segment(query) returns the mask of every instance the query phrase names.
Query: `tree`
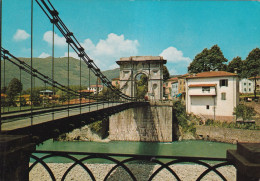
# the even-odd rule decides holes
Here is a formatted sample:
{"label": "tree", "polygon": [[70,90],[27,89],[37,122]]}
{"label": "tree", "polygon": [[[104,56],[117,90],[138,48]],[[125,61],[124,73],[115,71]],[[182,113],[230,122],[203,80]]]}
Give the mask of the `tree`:
{"label": "tree", "polygon": [[259,74],[260,76],[260,49],[258,48],[256,48],[252,50],[247,57],[245,61],[245,65],[246,73],[247,77],[253,77],[254,79],[255,84],[254,89],[254,96],[256,99],[256,86],[257,84],[256,79]]}
{"label": "tree", "polygon": [[168,78],[169,80],[170,75],[168,70],[166,66],[164,64],[163,67],[163,79],[165,82]]}
{"label": "tree", "polygon": [[233,57],[232,61],[230,61],[227,67],[227,71],[232,73],[236,73],[234,72],[237,71],[237,73],[240,78],[245,77],[244,65],[244,61],[241,59],[242,58],[238,56],[234,58]]}
{"label": "tree", "polygon": [[148,78],[147,76],[143,74],[143,75],[140,76],[140,80],[137,80],[136,83],[136,92],[137,90],[136,96],[137,98],[142,99],[144,98],[148,90]]}
{"label": "tree", "polygon": [[6,92],[8,98],[11,104],[14,104],[14,100],[16,95],[22,91],[23,87],[22,83],[16,78],[13,78],[8,85]]}
{"label": "tree", "polygon": [[189,73],[198,73],[207,71],[226,70],[227,67],[225,63],[226,62],[228,61],[224,56],[221,50],[218,45],[214,45],[209,50],[206,48],[200,53],[196,55],[192,62],[190,64],[188,68]]}
{"label": "tree", "polygon": [[234,113],[238,119],[240,116],[243,120],[243,121],[252,119],[252,117],[256,115],[256,113],[253,107],[250,107],[243,104],[239,104],[238,106],[234,108]]}

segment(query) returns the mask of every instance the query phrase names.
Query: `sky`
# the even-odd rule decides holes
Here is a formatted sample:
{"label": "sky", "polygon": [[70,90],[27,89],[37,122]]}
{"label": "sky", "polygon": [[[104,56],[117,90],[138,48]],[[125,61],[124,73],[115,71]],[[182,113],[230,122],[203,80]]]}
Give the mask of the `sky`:
{"label": "sky", "polygon": [[[260,46],[260,1],[204,1],[142,0],[50,0],[59,13],[59,16],[85,49],[85,51],[95,62],[102,71],[119,67],[116,62],[121,57],[154,55],[155,56],[163,56],[167,61],[166,65],[171,75],[178,74],[186,74],[188,66],[195,56],[205,48],[210,48],[216,44],[220,47],[225,57],[230,61],[235,57],[239,56],[245,59],[251,50]],[[30,57],[31,53],[31,26],[30,22],[31,14],[31,0],[2,0],[3,4],[2,15],[2,46],[18,57]],[[34,0],[33,9],[33,57],[39,57],[44,58],[52,55],[52,25],[46,16]],[[61,57],[67,56],[68,52],[66,43],[60,32],[55,28],[55,48],[54,57]],[[77,57],[71,48],[69,56]]]}

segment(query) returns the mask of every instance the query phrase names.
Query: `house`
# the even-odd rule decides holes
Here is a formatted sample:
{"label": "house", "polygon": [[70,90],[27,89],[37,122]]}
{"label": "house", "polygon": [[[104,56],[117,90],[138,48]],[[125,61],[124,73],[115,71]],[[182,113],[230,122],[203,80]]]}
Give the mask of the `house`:
{"label": "house", "polygon": [[120,83],[120,78],[113,78],[112,81],[112,85],[116,87],[119,87]]}
{"label": "house", "polygon": [[245,79],[241,79],[239,82],[239,92],[245,94],[250,93],[254,93],[254,84],[253,80],[251,80],[244,78]]}
{"label": "house", "polygon": [[189,77],[189,73],[182,75],[178,77],[178,95],[177,95],[181,100],[185,102],[186,96],[186,79],[185,79],[188,75]]}
{"label": "house", "polygon": [[93,93],[94,93],[94,90],[89,90],[83,89],[85,90],[78,90],[79,93],[82,93],[80,94],[84,96],[88,96]]}
{"label": "house", "polygon": [[103,89],[103,85],[100,85],[97,84],[93,85],[89,85],[91,86],[87,89],[90,91],[93,91],[94,93],[95,94],[100,93]]}
{"label": "house", "polygon": [[164,88],[164,97],[167,99],[172,100],[173,97],[172,94],[173,96],[172,91],[172,85],[175,81],[176,83],[178,79],[177,77],[172,77],[165,81],[163,86]]}
{"label": "house", "polygon": [[[260,76],[256,76],[256,92],[259,93],[260,91]],[[250,78],[248,79],[252,81],[255,82],[255,78],[254,77],[252,77]],[[255,88],[255,87],[254,86],[254,88]],[[254,90],[253,91],[254,93]]]}
{"label": "house", "polygon": [[239,84],[237,74],[223,71],[214,71],[210,72],[204,72],[196,74],[191,75],[186,78],[186,109],[187,113],[192,113],[196,115],[200,116],[206,119],[211,119],[225,121],[230,121],[234,120],[233,112],[239,101],[239,94],[238,90]]}
{"label": "house", "polygon": [[171,91],[172,97],[175,99],[179,97],[177,97],[179,93],[178,92],[178,78],[176,78],[176,81],[172,82],[172,93]]}

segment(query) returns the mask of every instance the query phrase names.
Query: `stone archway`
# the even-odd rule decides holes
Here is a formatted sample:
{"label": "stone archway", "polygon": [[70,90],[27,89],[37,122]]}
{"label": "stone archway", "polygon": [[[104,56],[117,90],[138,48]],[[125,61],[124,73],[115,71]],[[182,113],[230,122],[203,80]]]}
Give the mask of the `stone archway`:
{"label": "stone archway", "polygon": [[128,57],[120,58],[120,60],[116,62],[120,67],[120,90],[125,94],[129,96],[134,97],[135,93],[135,79],[138,74],[145,74],[148,78],[148,99],[151,100],[161,100],[163,96],[163,66],[166,62],[167,61],[160,56],[130,56],[132,57]]}

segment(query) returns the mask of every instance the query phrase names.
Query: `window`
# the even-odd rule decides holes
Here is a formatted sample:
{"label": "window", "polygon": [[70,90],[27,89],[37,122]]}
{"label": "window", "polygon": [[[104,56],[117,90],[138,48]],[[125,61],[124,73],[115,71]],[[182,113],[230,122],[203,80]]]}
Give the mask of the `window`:
{"label": "window", "polygon": [[202,92],[205,93],[203,92],[208,92],[209,94],[210,90],[210,87],[202,87]]}
{"label": "window", "polygon": [[209,105],[206,105],[206,109],[209,109]]}
{"label": "window", "polygon": [[249,91],[251,91],[251,88],[249,88]]}
{"label": "window", "polygon": [[243,84],[246,86],[246,83]]}
{"label": "window", "polygon": [[221,100],[226,100],[226,93],[224,92],[222,93],[221,94]]}
{"label": "window", "polygon": [[244,88],[245,93],[246,92],[246,88]]}
{"label": "window", "polygon": [[249,86],[251,86],[251,83],[249,83]]}
{"label": "window", "polygon": [[219,83],[221,88],[221,86],[226,86],[227,88],[228,84],[228,79],[223,79],[219,81],[221,82]]}

